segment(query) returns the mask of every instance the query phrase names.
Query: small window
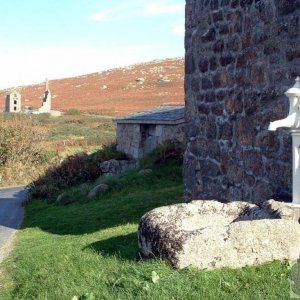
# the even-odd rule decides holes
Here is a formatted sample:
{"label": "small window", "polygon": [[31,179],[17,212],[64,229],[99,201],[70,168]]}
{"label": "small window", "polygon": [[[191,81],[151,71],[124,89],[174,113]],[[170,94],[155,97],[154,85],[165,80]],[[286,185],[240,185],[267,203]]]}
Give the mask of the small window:
{"label": "small window", "polygon": [[17,105],[17,100],[14,100],[14,105]]}
{"label": "small window", "polygon": [[17,111],[17,107],[15,105],[14,110],[15,111]]}

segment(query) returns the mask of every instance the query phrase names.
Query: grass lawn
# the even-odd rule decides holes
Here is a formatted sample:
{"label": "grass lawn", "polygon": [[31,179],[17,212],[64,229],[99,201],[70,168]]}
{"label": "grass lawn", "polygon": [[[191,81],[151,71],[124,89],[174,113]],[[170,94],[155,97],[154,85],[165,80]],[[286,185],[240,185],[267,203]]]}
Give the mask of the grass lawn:
{"label": "grass lawn", "polygon": [[[84,198],[68,206],[64,206],[43,201],[33,201],[27,205],[25,221],[22,229],[18,235],[15,249],[10,256],[1,266],[0,299],[44,299],[71,300],[75,295],[80,299],[185,299],[289,299],[289,272],[287,264],[277,262],[257,267],[249,267],[237,270],[200,271],[193,269],[175,270],[159,259],[144,261],[138,257],[137,235],[138,223],[143,214],[155,207],[182,202],[182,189],[181,166],[177,164],[153,167],[153,173],[138,177],[137,172],[132,171],[122,176],[117,180],[107,180],[112,189],[90,201]],[[158,281],[152,280],[153,270],[159,277]]]}
{"label": "grass lawn", "polygon": [[48,119],[43,120],[44,124],[41,124],[47,128],[48,128],[49,140],[53,143],[60,141],[70,142],[72,140],[80,144],[87,145],[91,145],[108,144],[115,140],[115,135],[116,127],[114,123],[112,117],[97,115],[87,115],[81,114],[79,115],[66,115],[62,117],[58,118],[48,117]]}

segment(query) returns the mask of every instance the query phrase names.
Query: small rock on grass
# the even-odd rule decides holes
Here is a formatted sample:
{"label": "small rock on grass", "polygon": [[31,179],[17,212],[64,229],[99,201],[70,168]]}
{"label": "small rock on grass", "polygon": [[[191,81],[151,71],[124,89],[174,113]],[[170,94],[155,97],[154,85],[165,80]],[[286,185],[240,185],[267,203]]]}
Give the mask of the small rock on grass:
{"label": "small rock on grass", "polygon": [[56,200],[57,203],[60,203],[64,196],[64,194],[63,193],[59,195]]}
{"label": "small rock on grass", "polygon": [[138,174],[139,175],[143,175],[141,176],[146,175],[152,173],[152,169],[143,169],[139,171]]}
{"label": "small rock on grass", "polygon": [[56,203],[63,204],[65,206],[69,205],[75,202],[75,200],[71,198],[67,195],[66,195],[63,193],[59,195],[56,200]]}
{"label": "small rock on grass", "polygon": [[100,184],[96,186],[91,190],[90,190],[87,197],[90,198],[91,198],[102,192],[103,192],[109,189],[109,186],[106,184]]}

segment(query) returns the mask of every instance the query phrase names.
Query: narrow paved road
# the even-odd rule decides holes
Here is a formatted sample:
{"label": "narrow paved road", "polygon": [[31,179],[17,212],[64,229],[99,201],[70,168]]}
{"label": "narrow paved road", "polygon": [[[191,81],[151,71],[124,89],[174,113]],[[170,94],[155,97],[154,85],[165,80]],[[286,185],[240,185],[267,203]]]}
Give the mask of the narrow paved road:
{"label": "narrow paved road", "polygon": [[17,188],[10,188],[0,189],[0,263],[9,251],[11,247],[12,240],[15,233],[22,223],[24,212],[22,205],[26,198],[27,192],[24,188],[19,187]]}

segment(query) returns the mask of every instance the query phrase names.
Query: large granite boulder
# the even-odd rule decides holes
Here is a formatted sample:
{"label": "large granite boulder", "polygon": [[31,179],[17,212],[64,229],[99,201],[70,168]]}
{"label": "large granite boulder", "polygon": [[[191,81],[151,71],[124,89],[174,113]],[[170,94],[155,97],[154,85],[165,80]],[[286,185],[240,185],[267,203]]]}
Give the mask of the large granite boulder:
{"label": "large granite boulder", "polygon": [[[276,260],[297,259],[300,253],[300,226],[297,218],[294,213],[294,209],[283,204],[279,204],[275,201],[268,201],[262,207],[244,202],[233,202],[225,204],[217,201],[197,201],[186,204],[180,204],[162,207],[152,210],[142,217],[139,227],[139,245],[141,253],[144,257],[161,257],[168,260],[174,267],[181,268],[193,265],[202,269],[209,269],[226,267],[237,268],[249,265],[256,265]],[[298,248],[299,251],[290,251]]]}

